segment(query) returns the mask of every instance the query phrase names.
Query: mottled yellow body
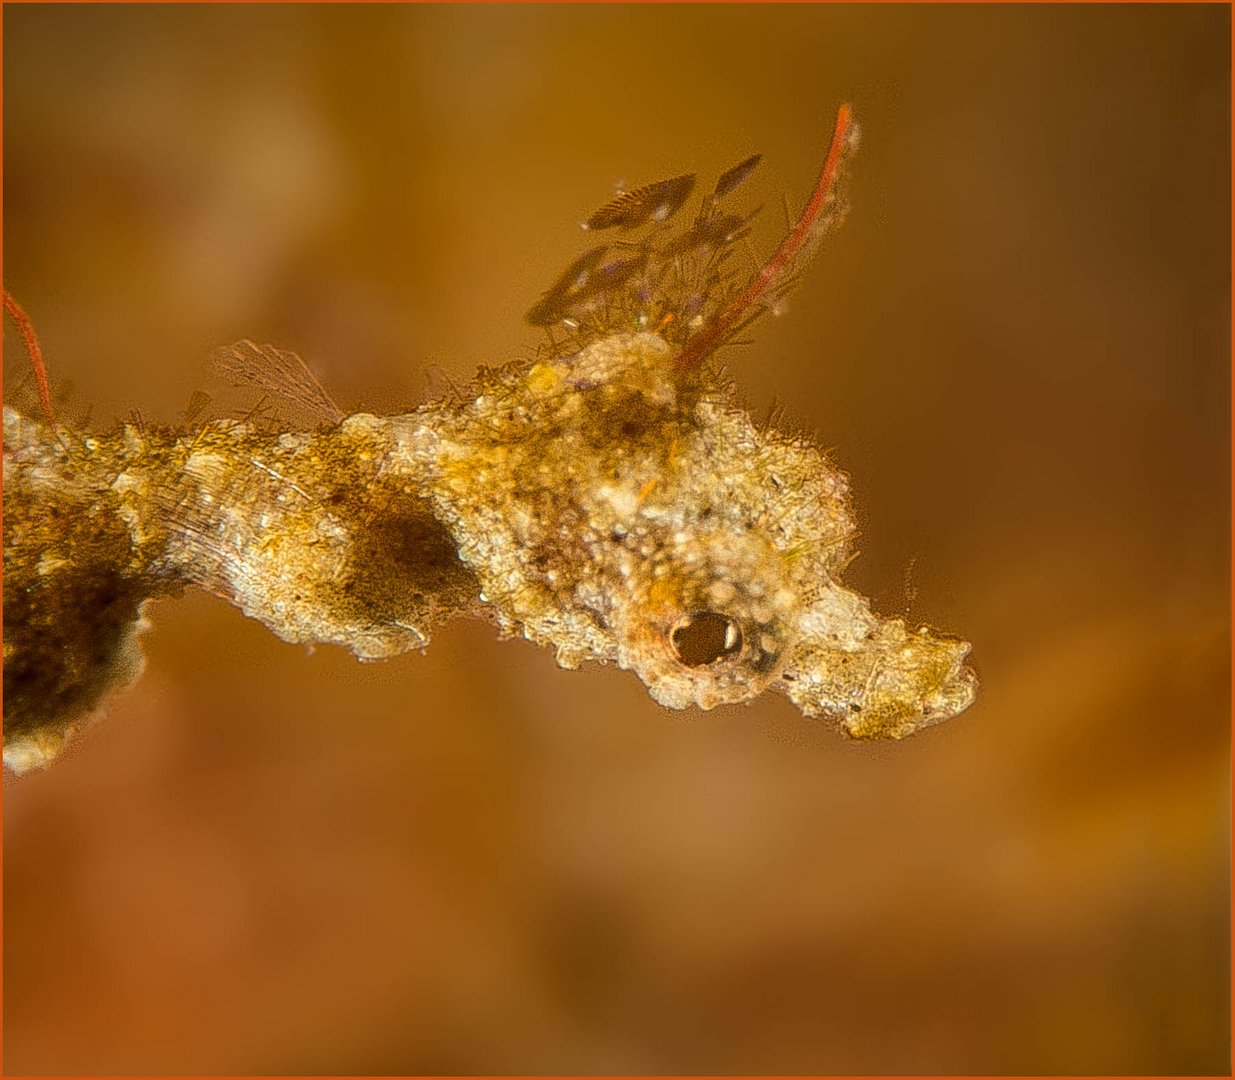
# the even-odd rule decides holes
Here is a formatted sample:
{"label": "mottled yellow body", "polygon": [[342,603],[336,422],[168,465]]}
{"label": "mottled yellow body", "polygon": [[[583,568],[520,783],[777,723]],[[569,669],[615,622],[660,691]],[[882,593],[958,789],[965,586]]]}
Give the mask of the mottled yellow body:
{"label": "mottled yellow body", "polygon": [[5,763],[20,772],[54,758],[68,733],[140,669],[135,637],[144,600],[197,584],[228,600],[288,641],[340,643],[367,660],[426,646],[433,627],[449,615],[488,612],[502,630],[553,648],[562,667],[608,661],[635,672],[658,703],[677,709],[746,701],[771,688],[784,693],[807,715],[832,714],[854,738],[901,737],[967,708],[977,689],[964,641],[872,614],[866,601],[839,584],[855,533],[846,478],[807,440],[755,427],[705,361],[762,312],[775,309],[826,232],[845,216],[835,185],[858,140],[850,109],[842,105],[819,181],[800,218],[762,268],[744,280],[728,267],[754,213],[732,213],[726,203],[759,161],[754,155],[724,173],[684,228],[670,222],[694,187],[691,174],[624,192],[587,220],[587,230],[619,229],[625,239],[595,247],[573,262],[528,314],[529,322],[567,334],[541,360],[481,374],[470,399],[429,404],[402,417],[344,416],[295,354],[245,341],[224,352],[225,366],[317,413],[326,423],[316,432],[270,432],[227,420],[180,431],[126,426],[105,437],[59,431],[4,410]]}
{"label": "mottled yellow body", "polygon": [[403,417],[354,416],[319,432],[271,434],[225,420],[188,432],[125,427],[109,436],[64,435],[5,410],[5,761],[18,770],[51,758],[67,730],[135,672],[133,637],[143,600],[196,584],[224,597],[289,641],[336,643],[370,659],[425,646],[436,623],[453,614],[489,611],[503,630],[552,647],[564,668],[595,659],[635,671],[658,702],[676,709],[745,701],[772,687],[786,693],[806,714],[834,713],[855,737],[898,737],[964,709],[975,692],[963,642],[872,615],[866,602],[838,584],[854,533],[846,478],[805,440],[758,428],[708,379],[682,380],[674,370],[674,349],[653,333],[612,335],[573,355],[509,369],[480,382],[473,401],[431,404]]}

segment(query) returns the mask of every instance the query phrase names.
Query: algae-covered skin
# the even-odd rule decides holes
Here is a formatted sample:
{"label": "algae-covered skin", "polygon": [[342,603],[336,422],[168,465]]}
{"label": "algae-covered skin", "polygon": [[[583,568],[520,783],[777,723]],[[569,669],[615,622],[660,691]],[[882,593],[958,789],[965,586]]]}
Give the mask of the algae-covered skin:
{"label": "algae-covered skin", "polygon": [[854,737],[899,737],[958,712],[973,700],[975,681],[963,664],[968,644],[873,615],[866,601],[837,584],[855,534],[846,479],[811,443],[772,430],[760,431],[717,385],[683,386],[675,377],[674,350],[657,335],[645,333],[608,337],[572,357],[543,362],[487,387],[466,407],[427,413],[407,442],[431,447],[424,486],[503,628],[554,648],[563,667],[589,659],[611,661],[636,672],[658,703],[678,709],[747,701],[771,687],[787,694],[807,715],[834,712]]}
{"label": "algae-covered skin", "polygon": [[841,217],[833,180],[853,134],[843,109],[820,182],[798,225],[759,274],[740,282],[722,270],[746,222],[720,202],[754,167],[752,158],[724,174],[685,231],[672,232],[663,221],[680,207],[694,177],[645,186],[599,210],[587,223],[633,232],[614,258],[602,247],[577,260],[528,315],[568,334],[538,359],[480,374],[471,394],[394,417],[333,413],[317,431],[277,431],[225,419],[178,430],[127,424],[104,436],[72,432],[4,410],[4,762],[18,773],[46,763],[112,691],[132,681],[141,667],[136,638],[144,601],[196,584],[233,603],[287,641],[337,643],[370,660],[424,647],[443,618],[488,613],[502,631],[551,647],[564,668],[596,660],[634,671],[662,706],[708,709],[777,689],[809,716],[828,713],[854,738],[899,738],[967,708],[977,689],[963,640],[874,615],[865,600],[839,583],[855,536],[847,479],[809,440],[755,426],[705,359],[783,293],[823,230]]}

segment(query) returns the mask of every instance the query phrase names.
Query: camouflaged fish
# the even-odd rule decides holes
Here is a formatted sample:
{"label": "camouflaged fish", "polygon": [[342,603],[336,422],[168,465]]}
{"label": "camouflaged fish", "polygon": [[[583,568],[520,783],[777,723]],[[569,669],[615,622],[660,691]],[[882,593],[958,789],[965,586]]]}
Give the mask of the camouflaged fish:
{"label": "camouflaged fish", "polygon": [[38,420],[6,408],[4,422],[4,761],[18,773],[47,763],[113,692],[137,676],[145,601],[199,585],[232,603],[289,642],[340,644],[367,660],[425,648],[435,627],[453,615],[489,616],[502,631],[551,647],[563,668],[594,660],[632,670],[664,707],[708,709],[778,690],[808,716],[829,715],[853,738],[899,738],[965,710],[977,691],[963,640],[872,613],[868,601],[840,584],[856,538],[848,481],[809,440],[755,425],[710,363],[715,352],[779,302],[844,209],[837,191],[858,136],[848,108],[843,107],[813,196],[778,249],[753,275],[732,266],[753,215],[731,205],[760,160],[754,155],[725,172],[687,215],[696,177],[687,175],[622,192],[582,223],[589,237],[609,236],[576,259],[527,314],[549,337],[536,359],[480,372],[470,393],[396,416],[344,415],[295,355],[245,341],[222,352],[223,364],[310,410],[318,423],[310,431],[251,421],[215,420],[167,428],[130,422],[105,435],[66,429],[47,408]]}

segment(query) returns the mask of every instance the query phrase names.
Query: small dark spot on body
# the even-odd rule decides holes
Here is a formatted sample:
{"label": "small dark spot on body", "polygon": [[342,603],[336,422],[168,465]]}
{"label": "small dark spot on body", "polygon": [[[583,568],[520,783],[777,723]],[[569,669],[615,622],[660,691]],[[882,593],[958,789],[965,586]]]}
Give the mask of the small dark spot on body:
{"label": "small dark spot on body", "polygon": [[547,569],[553,560],[551,552],[545,548],[538,548],[531,553],[528,560],[533,567],[539,571],[543,571]]}

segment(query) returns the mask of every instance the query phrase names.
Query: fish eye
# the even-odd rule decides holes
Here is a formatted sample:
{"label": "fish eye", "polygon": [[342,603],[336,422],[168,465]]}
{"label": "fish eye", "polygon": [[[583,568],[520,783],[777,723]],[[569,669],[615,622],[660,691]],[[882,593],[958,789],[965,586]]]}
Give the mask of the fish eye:
{"label": "fish eye", "polygon": [[688,614],[672,631],[671,640],[677,659],[684,665],[690,667],[706,666],[738,652],[742,646],[742,634],[737,622],[726,616],[712,611],[701,611]]}

